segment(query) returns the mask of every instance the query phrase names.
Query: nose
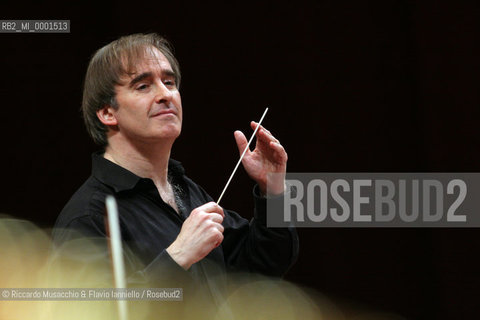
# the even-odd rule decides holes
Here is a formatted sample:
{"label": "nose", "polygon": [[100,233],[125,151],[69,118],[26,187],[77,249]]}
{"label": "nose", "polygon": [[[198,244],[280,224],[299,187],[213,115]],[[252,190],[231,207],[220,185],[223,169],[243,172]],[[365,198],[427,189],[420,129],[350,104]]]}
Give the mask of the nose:
{"label": "nose", "polygon": [[172,93],[171,91],[163,82],[159,81],[156,87],[157,87],[155,94],[155,102],[159,104],[162,103],[167,103],[171,101],[172,97]]}

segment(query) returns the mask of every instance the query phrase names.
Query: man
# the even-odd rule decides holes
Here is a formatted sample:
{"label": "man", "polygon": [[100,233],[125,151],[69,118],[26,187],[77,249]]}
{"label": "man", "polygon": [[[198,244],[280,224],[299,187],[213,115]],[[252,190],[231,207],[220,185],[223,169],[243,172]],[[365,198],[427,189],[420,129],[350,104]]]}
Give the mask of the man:
{"label": "man", "polygon": [[[234,212],[221,209],[205,191],[186,176],[179,162],[169,158],[172,145],[181,132],[183,113],[179,90],[180,70],[166,40],[155,34],[135,34],[118,39],[98,50],[90,61],[85,80],[82,110],[88,132],[105,151],[93,154],[92,175],[72,197],[59,216],[54,233],[54,239],[57,244],[64,243],[72,237],[68,230],[76,230],[89,237],[106,237],[104,215],[106,194],[114,195],[118,203],[122,237],[130,249],[139,257],[146,267],[140,272],[151,280],[172,285],[179,278],[205,283],[211,288],[210,278],[227,270],[259,272],[263,274],[279,276],[285,273],[295,260],[298,252],[298,241],[294,229],[266,229],[266,197],[281,197],[285,190],[284,178],[273,182],[267,190],[266,181],[267,172],[286,173],[287,154],[279,142],[263,126],[258,130],[256,148],[246,153],[242,163],[249,176],[258,183],[254,189],[255,217],[250,223]],[[235,137],[240,153],[247,146],[245,134],[237,130]],[[202,157],[201,161],[216,161]],[[258,125],[251,122],[252,130]]]}

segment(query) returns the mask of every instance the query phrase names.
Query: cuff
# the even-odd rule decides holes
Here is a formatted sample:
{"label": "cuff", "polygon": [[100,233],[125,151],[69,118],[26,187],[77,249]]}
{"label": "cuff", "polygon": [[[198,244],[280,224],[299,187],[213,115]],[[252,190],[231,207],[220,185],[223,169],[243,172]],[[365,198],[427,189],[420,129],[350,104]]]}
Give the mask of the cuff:
{"label": "cuff", "polygon": [[164,283],[173,283],[177,282],[181,284],[187,279],[191,278],[190,273],[177,264],[165,249],[144,269],[145,274],[149,281]]}
{"label": "cuff", "polygon": [[[253,189],[254,204],[255,208],[254,213],[254,217],[256,221],[266,226],[267,201],[267,197],[261,195],[261,193],[258,184],[256,184]],[[293,192],[290,186],[287,184],[285,193],[278,195],[272,196],[268,196],[268,202],[276,207],[283,207],[284,200],[285,194],[289,194],[289,193]]]}

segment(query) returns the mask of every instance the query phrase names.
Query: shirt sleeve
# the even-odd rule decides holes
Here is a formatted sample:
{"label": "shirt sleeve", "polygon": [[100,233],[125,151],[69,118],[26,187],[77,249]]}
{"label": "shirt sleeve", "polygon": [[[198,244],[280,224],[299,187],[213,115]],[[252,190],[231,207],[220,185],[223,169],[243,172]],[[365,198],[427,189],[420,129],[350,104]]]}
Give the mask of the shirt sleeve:
{"label": "shirt sleeve", "polygon": [[[78,217],[68,223],[67,228],[57,229],[53,230],[54,242],[56,243],[55,256],[59,261],[63,261],[66,254],[78,264],[82,265],[95,264],[108,265],[108,268],[101,268],[97,270],[97,285],[103,285],[111,286],[113,282],[111,270],[107,237],[105,230],[105,223],[103,213],[90,212],[90,214]],[[145,267],[130,248],[128,242],[123,242],[123,249],[125,266],[127,277],[128,286],[132,287],[147,284],[158,284],[164,287],[172,287],[187,286],[192,280],[190,273],[177,264],[170,256],[165,249],[151,262]]]}
{"label": "shirt sleeve", "polygon": [[[266,223],[266,209],[267,201],[265,197],[260,196],[258,185],[253,188],[254,205],[254,217],[250,222],[242,217],[234,211],[225,210],[224,229],[224,238],[222,245],[226,267],[231,270],[236,271],[241,271],[256,272],[270,276],[281,276],[286,273],[296,260],[298,256],[299,246],[298,236],[294,227],[282,228],[267,228]],[[268,200],[283,202],[283,195]]]}

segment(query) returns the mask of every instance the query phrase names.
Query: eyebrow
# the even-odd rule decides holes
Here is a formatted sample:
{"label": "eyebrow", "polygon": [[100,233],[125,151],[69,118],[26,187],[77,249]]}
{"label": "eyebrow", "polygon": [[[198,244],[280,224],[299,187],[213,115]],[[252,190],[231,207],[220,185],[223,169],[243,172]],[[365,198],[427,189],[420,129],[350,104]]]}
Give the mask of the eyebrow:
{"label": "eyebrow", "polygon": [[[137,76],[130,81],[129,86],[131,88],[136,84],[147,78],[153,77],[153,73],[151,72],[145,72],[143,73],[142,73]],[[175,77],[175,72],[174,72],[171,70],[165,70],[161,72],[163,76],[171,77]]]}
{"label": "eyebrow", "polygon": [[131,89],[136,83],[140,82],[145,79],[153,76],[153,73],[151,72],[146,72],[137,76],[130,81],[129,86]]}

